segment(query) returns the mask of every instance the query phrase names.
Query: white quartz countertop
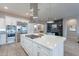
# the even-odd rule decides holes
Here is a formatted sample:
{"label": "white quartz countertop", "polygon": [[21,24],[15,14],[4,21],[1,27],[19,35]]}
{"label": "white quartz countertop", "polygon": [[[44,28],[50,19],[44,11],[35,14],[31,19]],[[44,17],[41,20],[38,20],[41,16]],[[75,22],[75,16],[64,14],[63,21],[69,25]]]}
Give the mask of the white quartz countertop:
{"label": "white quartz countertop", "polygon": [[[34,41],[32,42],[36,42],[36,43],[41,45],[49,49],[53,49],[55,47],[59,44],[60,44],[66,40],[66,38],[60,36],[48,35],[44,34],[44,36],[38,38],[32,39],[30,38],[28,39]],[[21,34],[24,35],[26,34]],[[27,38],[27,37],[26,36],[26,38]]]}

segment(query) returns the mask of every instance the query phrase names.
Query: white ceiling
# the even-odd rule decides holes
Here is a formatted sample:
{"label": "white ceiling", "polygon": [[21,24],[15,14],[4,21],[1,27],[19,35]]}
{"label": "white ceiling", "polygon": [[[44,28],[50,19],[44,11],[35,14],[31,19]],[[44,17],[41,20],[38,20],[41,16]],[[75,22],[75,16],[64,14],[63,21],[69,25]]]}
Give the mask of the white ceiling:
{"label": "white ceiling", "polygon": [[54,3],[50,3],[52,4],[39,4],[40,11],[39,12],[40,15],[39,16],[43,18],[44,17],[54,18],[52,19],[57,18],[64,18],[71,17],[75,17],[79,16],[79,4],[75,3],[70,4],[72,3],[68,4],[69,3],[58,3],[60,4],[56,3],[58,4]]}
{"label": "white ceiling", "polygon": [[[55,17],[74,17],[79,16],[79,4],[75,3],[72,4],[70,3],[71,4],[65,3],[66,4],[62,3],[64,4],[53,4],[55,5],[51,4],[51,13],[52,11],[51,16]],[[55,16],[53,16],[53,15],[54,15]]]}
{"label": "white ceiling", "polygon": [[[60,4],[56,3],[58,4],[54,3],[49,4],[51,3],[42,3],[38,4],[38,9],[39,9],[38,13],[40,18],[42,19],[45,18],[43,19],[51,18],[55,19],[53,18],[59,18],[70,17],[74,17],[79,16],[79,4],[75,3],[72,4],[70,3],[71,4],[65,3],[66,4],[62,3],[64,4],[58,3]],[[4,6],[8,6],[9,9],[8,10],[16,12],[22,15],[26,15],[24,14],[30,10],[30,4],[28,3],[22,4],[24,3],[11,3],[9,4],[0,4],[0,8],[3,8]]]}
{"label": "white ceiling", "polygon": [[30,7],[30,4],[28,3],[5,3],[3,4],[4,3],[0,4],[0,8],[2,8],[3,10],[4,6],[7,6],[8,8],[8,10],[6,11],[10,11],[18,13],[22,15],[26,15],[24,14],[29,11]]}

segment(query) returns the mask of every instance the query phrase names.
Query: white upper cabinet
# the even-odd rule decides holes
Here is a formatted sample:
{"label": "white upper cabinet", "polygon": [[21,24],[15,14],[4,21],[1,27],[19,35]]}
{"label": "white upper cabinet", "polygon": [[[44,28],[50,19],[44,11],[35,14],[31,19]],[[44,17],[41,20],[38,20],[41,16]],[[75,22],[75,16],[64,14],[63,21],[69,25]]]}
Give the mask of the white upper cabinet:
{"label": "white upper cabinet", "polygon": [[6,25],[17,25],[17,22],[24,22],[28,23],[29,21],[25,19],[20,18],[18,17],[17,19],[17,17],[5,16],[6,21]]}
{"label": "white upper cabinet", "polygon": [[5,16],[6,21],[6,25],[16,25],[16,20],[17,22],[16,18],[8,16]]}
{"label": "white upper cabinet", "polygon": [[0,29],[5,29],[5,19],[4,18],[0,18]]}

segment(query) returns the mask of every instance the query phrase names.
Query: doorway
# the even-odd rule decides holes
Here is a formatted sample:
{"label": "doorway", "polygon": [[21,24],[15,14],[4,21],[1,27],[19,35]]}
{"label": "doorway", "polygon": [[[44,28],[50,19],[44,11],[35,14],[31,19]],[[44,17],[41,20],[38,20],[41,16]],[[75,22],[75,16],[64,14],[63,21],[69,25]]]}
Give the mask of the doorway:
{"label": "doorway", "polygon": [[78,56],[79,54],[78,52],[79,50],[78,37],[78,31],[77,33],[78,29],[78,22],[77,24],[78,20],[76,19],[72,19],[68,20],[66,24],[67,24],[67,40],[65,42],[65,52],[67,52],[69,54],[65,56]]}
{"label": "doorway", "polygon": [[71,19],[67,21],[67,39],[71,41],[77,42],[77,20],[75,19]]}

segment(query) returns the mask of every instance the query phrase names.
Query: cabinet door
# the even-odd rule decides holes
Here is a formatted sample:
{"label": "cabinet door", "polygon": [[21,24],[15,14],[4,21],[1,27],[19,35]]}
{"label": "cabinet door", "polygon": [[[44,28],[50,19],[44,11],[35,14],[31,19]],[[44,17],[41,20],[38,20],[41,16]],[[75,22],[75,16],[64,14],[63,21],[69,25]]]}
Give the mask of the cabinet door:
{"label": "cabinet door", "polygon": [[64,54],[64,45],[63,44],[65,43],[61,43],[57,45],[53,50],[53,51],[52,55],[55,56],[63,56]]}
{"label": "cabinet door", "polygon": [[19,18],[8,16],[4,17],[7,19],[5,19],[6,21],[6,25],[16,25],[17,23],[17,19]]}
{"label": "cabinet door", "polygon": [[38,54],[38,44],[34,42],[33,43],[33,47],[32,52],[33,50],[33,56],[37,56]]}
{"label": "cabinet door", "polygon": [[0,29],[5,29],[5,19],[4,18],[0,18]]}
{"label": "cabinet door", "polygon": [[1,34],[0,37],[0,45],[6,44],[6,34]]}
{"label": "cabinet door", "polygon": [[25,49],[28,51],[26,51],[28,55],[31,55],[29,56],[33,55],[32,52],[33,45],[31,40],[28,38],[25,40]]}
{"label": "cabinet door", "polygon": [[41,46],[37,47],[39,48],[38,52],[39,50],[38,55],[41,56],[50,56],[50,54],[51,50],[45,47]]}
{"label": "cabinet door", "polygon": [[60,56],[64,56],[64,42],[62,42],[62,43],[58,45],[58,55]]}

